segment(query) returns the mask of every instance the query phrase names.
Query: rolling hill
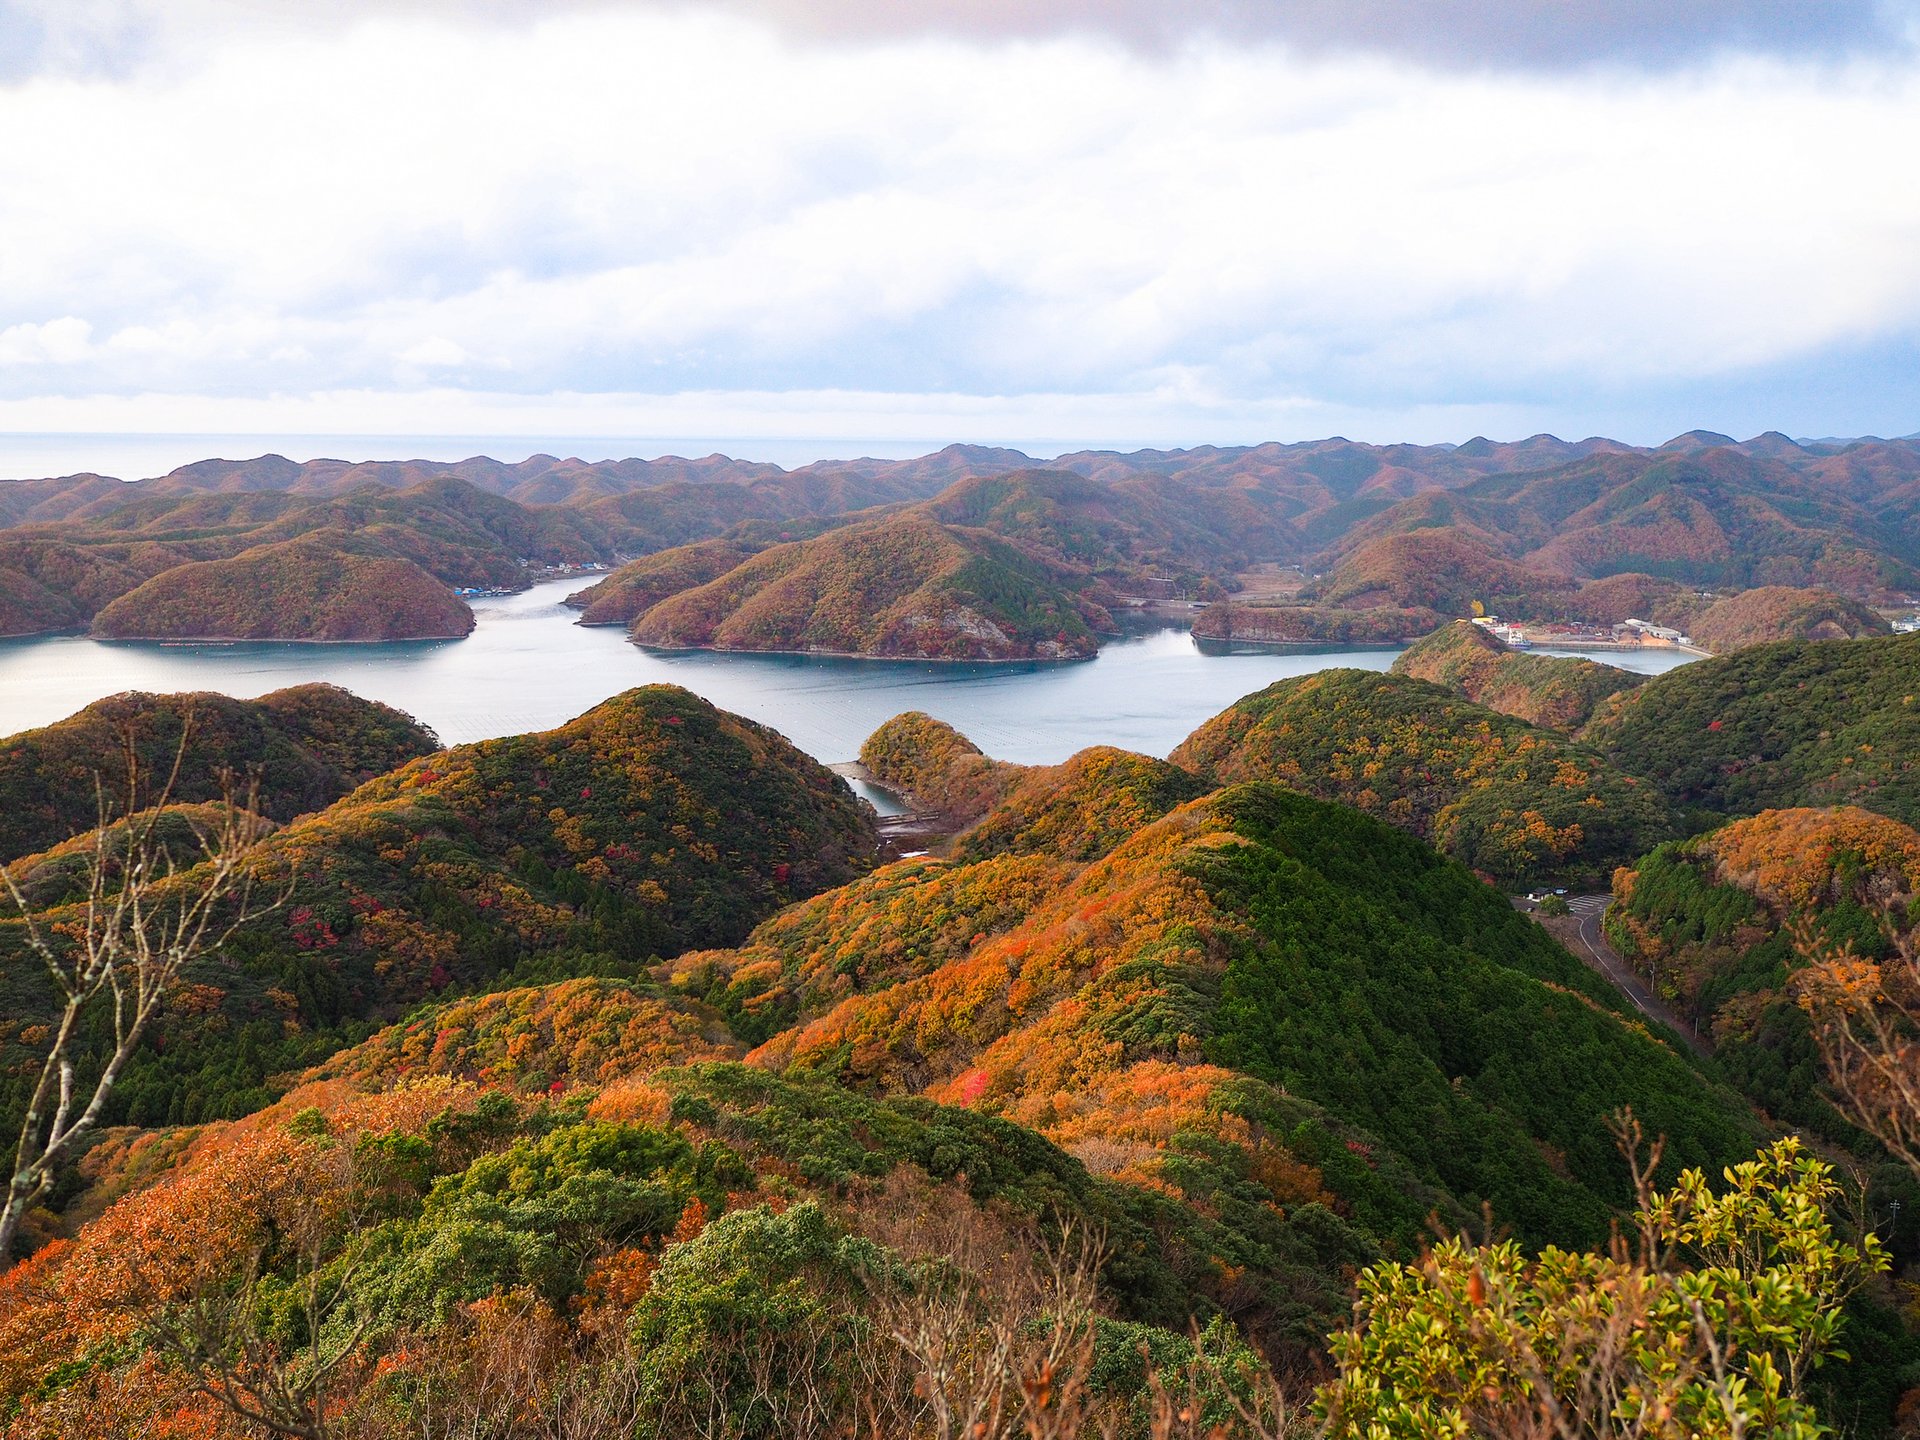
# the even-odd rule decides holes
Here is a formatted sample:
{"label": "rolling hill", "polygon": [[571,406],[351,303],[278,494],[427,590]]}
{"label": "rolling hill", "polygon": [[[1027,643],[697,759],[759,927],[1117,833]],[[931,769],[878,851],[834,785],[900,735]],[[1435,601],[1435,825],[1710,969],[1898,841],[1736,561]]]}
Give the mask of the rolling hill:
{"label": "rolling hill", "polygon": [[1889,623],[1870,608],[1846,596],[1824,590],[1765,585],[1717,600],[1686,622],[1694,642],[1718,655],[1757,644],[1785,641],[1849,639],[1890,633]]}
{"label": "rolling hill", "polygon": [[1267,779],[1355,807],[1432,841],[1436,849],[1516,890],[1546,883],[1593,885],[1674,832],[1675,818],[1659,788],[1616,766],[1593,749],[1462,698],[1441,686],[1403,675],[1334,669],[1274,684],[1240,701],[1195,732],[1172,754],[1172,761],[1218,784]]}
{"label": "rolling hill", "polygon": [[[123,485],[100,513],[0,532],[0,578],[24,577],[0,590],[0,621],[17,633],[85,626],[110,609],[105,632],[117,635],[205,635],[226,638],[365,639],[465,634],[472,621],[447,587],[520,586],[539,568],[605,559],[613,542],[570,511],[535,512],[445,478],[405,491],[365,489],[325,498],[270,491],[169,494]],[[148,584],[155,586],[133,604],[112,605]],[[250,591],[264,598],[248,615]],[[163,628],[148,628],[147,615],[159,616]]]}
{"label": "rolling hill", "polygon": [[[1230,787],[1151,821],[1033,908],[1022,923],[990,922],[962,957],[867,974],[824,1014],[799,1005],[797,1022],[754,1050],[751,1063],[830,1074],[865,1092],[917,1091],[1028,1124],[1107,1172],[1136,1183],[1183,1187],[1190,1156],[1236,1167],[1257,1165],[1264,1133],[1293,1151],[1297,1182],[1327,1189],[1381,1242],[1417,1244],[1421,1185],[1469,1209],[1485,1196],[1508,1221],[1534,1234],[1598,1234],[1614,1158],[1586,1129],[1614,1095],[1661,1111],[1661,1128],[1699,1155],[1738,1146],[1746,1121],[1677,1055],[1619,1020],[1609,991],[1493,892],[1413,838],[1359,813],[1258,782]],[[1274,1123],[1275,1086],[1374,1140],[1365,1152],[1326,1143],[1323,1121],[1297,1130]],[[709,957],[679,973],[691,993],[719,972],[739,986],[748,972]],[[922,878],[948,896],[964,892],[969,866]]]}
{"label": "rolling hill", "polygon": [[1682,667],[1624,694],[1600,710],[1584,737],[1621,767],[1656,784],[1673,804],[1730,817],[1782,806],[1859,805],[1910,825],[1920,823],[1920,636],[1904,635],[1841,641],[1799,641],[1760,645]]}
{"label": "rolling hill", "polygon": [[1645,682],[1642,676],[1594,661],[1558,658],[1513,651],[1484,627],[1457,621],[1426,636],[1395,659],[1391,672],[1445,686],[1476,703],[1544,728],[1568,732],[1581,729],[1604,699]]}
{"label": "rolling hill", "polygon": [[0,533],[0,638],[84,628],[103,605],[141,583],[147,573],[133,556],[130,564],[60,540],[21,538]]}
{"label": "rolling hill", "polygon": [[227,558],[258,545],[299,538],[358,554],[399,555],[446,583],[518,586],[543,567],[618,562],[760,526],[793,531],[866,511],[932,503],[935,522],[994,531],[1035,552],[1122,582],[1211,593],[1254,562],[1304,563],[1324,574],[1320,606],[1349,614],[1242,618],[1235,635],[1340,640],[1412,633],[1375,612],[1383,605],[1461,616],[1480,591],[1512,597],[1537,618],[1553,618],[1569,582],[1637,571],[1690,587],[1823,586],[1857,598],[1920,585],[1920,444],[1907,440],[1803,445],[1769,434],[1738,444],[1702,431],[1655,449],[1539,436],[1504,445],[1478,438],[1460,446],[1373,446],[1337,439],[1291,445],[1063,454],[1041,465],[1020,451],[961,445],[911,460],[824,461],[794,470],[718,456],[594,462],[539,456],[511,465],[479,457],[459,462],[205,461],[135,485],[93,475],[0,484],[0,629],[22,634],[83,625],[105,601],[176,563]]}
{"label": "rolling hill", "polygon": [[94,635],[116,639],[275,640],[331,642],[461,638],[475,628],[474,614],[453,592],[413,562],[396,556],[367,556],[345,553],[309,539],[259,546],[230,559],[192,562],[172,567],[107,604],[93,618]]}
{"label": "rolling hill", "polygon": [[[456,474],[398,467],[347,467],[326,486],[277,485],[273,467],[247,469],[237,476],[213,466],[134,486],[116,482],[53,520],[31,520],[47,506],[27,508],[28,522],[0,533],[0,633],[33,633],[84,626],[108,603],[184,564],[248,560],[252,578],[298,588],[315,551],[331,553],[342,566],[371,561],[406,562],[445,586],[517,588],[553,570],[609,562],[719,535],[735,525],[761,523],[812,534],[811,523],[904,498],[900,487],[849,480],[766,478],[619,488],[558,504],[526,504],[483,489]],[[375,602],[350,628],[397,633],[410,629],[409,602],[423,600],[416,587],[383,606]],[[311,604],[283,608],[282,638],[389,638],[315,634]],[[918,498],[928,487],[906,488],[904,497]],[[388,584],[399,583],[390,562]],[[201,587],[205,571],[187,584]]]}
{"label": "rolling hill", "polygon": [[[223,956],[188,977],[194,1003],[171,1008],[152,1047],[130,1067],[116,1095],[116,1112],[144,1125],[240,1114],[266,1101],[268,1077],[328,1055],[373,1020],[390,1018],[431,996],[496,986],[512,974],[552,978],[581,973],[634,973],[650,960],[695,946],[734,943],[779,905],[849,879],[871,863],[873,816],[839,779],[765,728],[726,715],[674,686],[629,690],[557,730],[461,746],[409,762],[273,833],[250,864],[260,891],[286,900],[234,938]],[[25,956],[17,920],[0,921],[0,1010],[17,1030],[44,1006],[45,976]],[[5,1113],[14,1114],[14,1088],[3,1089]]]}
{"label": "rolling hill", "polygon": [[255,810],[276,822],[324,808],[367,781],[440,748],[432,733],[401,712],[327,684],[310,684],[273,692],[248,702],[213,693],[154,695],[135,692],[104,699],[53,725],[0,738],[0,861],[44,849],[97,824],[96,779],[116,812],[125,808],[129,753],[141,780],[137,804],[149,804],[179,761],[172,798],[181,803],[222,799],[224,774],[231,773],[240,798],[256,783]]}
{"label": "rolling hill", "polygon": [[1535,570],[1500,555],[1479,538],[1454,528],[1426,528],[1386,534],[1351,549],[1336,569],[1301,592],[1303,598],[1332,606],[1354,609],[1417,607],[1456,616],[1468,615],[1477,601],[1490,611],[1515,609],[1514,602],[1571,591],[1576,587],[1572,579]]}
{"label": "rolling hill", "polygon": [[[314,1080],[250,1123],[208,1129],[175,1171],[113,1205],[71,1245],[45,1250],[0,1283],[0,1387],[23,1424],[66,1435],[82,1424],[125,1435],[220,1424],[219,1408],[177,1371],[148,1360],[148,1339],[182,1298],[232,1284],[237,1258],[308,1218],[320,1260],[353,1272],[340,1312],[374,1314],[362,1350],[379,1383],[342,1386],[333,1423],[364,1434],[407,1414],[412,1393],[455,1394],[465,1357],[515,1350],[541,1373],[518,1378],[525,1393],[573,1379],[576,1398],[592,1404],[592,1360],[569,1354],[574,1336],[616,1338],[632,1325],[649,1360],[634,1376],[664,1434],[697,1434],[702,1398],[739,1355],[770,1362],[777,1396],[824,1407],[846,1404],[849,1376],[789,1325],[729,1325],[732,1307],[762,1300],[839,1338],[879,1307],[943,1285],[975,1291],[1019,1334],[1048,1322],[1043,1231],[1053,1225],[1106,1237],[1097,1269],[1100,1399],[1120,1419],[1145,1392],[1141,1348],[1168,1364],[1193,1353],[1186,1317],[1220,1313],[1213,1292],[1271,1292],[1302,1327],[1339,1302],[1329,1279],[1369,1254],[1363,1239],[1322,1205],[1307,1205],[1293,1222],[1261,1209],[1255,1180],[1222,1186],[1239,1210],[1224,1218],[1095,1174],[1026,1128],[911,1097],[860,1097],[817,1077],[779,1077],[707,1058],[708,1048],[660,1026],[660,1053],[693,1062],[651,1071],[644,1084],[583,1085],[560,1101],[460,1079],[392,1089],[394,1069],[375,1070],[379,1089]],[[334,1220],[358,1195],[336,1161],[345,1141],[368,1159],[417,1157],[384,1178],[378,1260],[348,1267],[363,1234]],[[527,1023],[546,997],[513,995],[499,1015],[449,1014],[457,1034]],[[912,1372],[881,1330],[869,1348],[884,1390],[906,1392]],[[644,1005],[602,990],[580,998],[653,1029]],[[169,1234],[204,1237],[192,1248],[166,1244]]]}
{"label": "rolling hill", "polygon": [[757,550],[725,539],[715,539],[664,550],[623,565],[605,579],[568,597],[565,603],[582,611],[582,625],[627,625],[665,599],[717,579],[748,559]]}
{"label": "rolling hill", "polygon": [[858,758],[880,785],[909,799],[916,810],[944,815],[957,830],[980,819],[1022,775],[1025,768],[990,758],[951,725],[918,711],[904,713],[886,722],[864,741]]}
{"label": "rolling hill", "polygon": [[1349,646],[1406,644],[1432,632],[1449,617],[1425,607],[1403,608],[1388,605],[1365,609],[1293,604],[1244,604],[1225,599],[1213,603],[1193,619],[1192,635],[1204,642],[1294,646]]}
{"label": "rolling hill", "polygon": [[987,660],[1086,657],[1097,648],[1096,630],[1111,628],[1110,615],[1089,595],[1089,578],[1037,557],[988,532],[941,524],[923,515],[910,513],[831,531],[813,540],[778,546],[753,557],[717,579],[664,600],[635,619],[630,634],[638,643],[667,647],[842,653],[876,657]]}
{"label": "rolling hill", "polygon": [[[1045,1237],[1092,1234],[1082,1364],[1118,1433],[1152,1419],[1149,1366],[1174,1376],[1199,1347],[1229,1376],[1258,1361],[1324,1374],[1326,1332],[1350,1321],[1356,1268],[1421,1254],[1433,1226],[1498,1225],[1524,1247],[1605,1245],[1630,1191],[1603,1117],[1626,1104],[1665,1142],[1664,1165],[1718,1168],[1749,1154],[1765,1127],[1711,1066],[1641,1025],[1618,994],[1466,868],[1385,819],[1275,783],[1287,763],[1381,787],[1439,777],[1463,798],[1557,789],[1624,830],[1633,789],[1582,748],[1413,679],[1332,672],[1321,687],[1274,687],[1203,728],[1176,765],[1100,747],[1053,767],[1002,766],[927,716],[902,716],[869,741],[870,766],[975,818],[950,850],[869,869],[873,823],[836,779],[768,732],[665,686],[629,692],[563,728],[418,758],[269,837],[261,863],[296,882],[289,906],[202,974],[128,1084],[125,1119],[199,1123],[104,1136],[68,1204],[73,1232],[0,1277],[0,1393],[14,1420],[44,1433],[217,1425],[217,1413],[161,1348],[177,1316],[216,1313],[271,1327],[301,1312],[254,1305],[323,1275],[327,1330],[350,1347],[331,1418],[373,1432],[446,1397],[491,1417],[496,1373],[518,1394],[633,1405],[661,1435],[698,1430],[690,1408],[738,1383],[839,1406],[855,1374],[868,1404],[922,1372],[892,1345],[919,1323],[971,1356],[998,1334],[1044,1336],[1066,1293]],[[1813,848],[1786,838],[1716,845],[1729,868]],[[1906,1363],[1850,1322],[1861,1371]],[[930,1304],[970,1296],[964,1325]],[[1307,751],[1332,723],[1340,754]]]}
{"label": "rolling hill", "polygon": [[1102,482],[1060,468],[1032,469],[962,479],[916,509],[940,523],[988,530],[1035,552],[1084,569],[1129,589],[1153,574],[1191,585],[1205,575],[1227,575],[1283,543],[1270,515],[1251,513],[1231,497],[1182,496],[1175,487],[1153,477]]}
{"label": "rolling hill", "polygon": [[1586,579],[1631,572],[1732,589],[1774,584],[1827,586],[1853,592],[1914,584],[1920,577],[1920,544],[1912,523],[1920,491],[1910,483],[1871,499],[1832,485],[1814,456],[1803,452],[1797,465],[1727,446],[1601,454],[1543,470],[1478,478],[1444,496],[1445,515],[1436,517],[1428,497],[1414,497],[1363,522],[1338,543],[1342,559],[1376,539],[1444,525],[1469,532],[1511,560],[1546,573]]}

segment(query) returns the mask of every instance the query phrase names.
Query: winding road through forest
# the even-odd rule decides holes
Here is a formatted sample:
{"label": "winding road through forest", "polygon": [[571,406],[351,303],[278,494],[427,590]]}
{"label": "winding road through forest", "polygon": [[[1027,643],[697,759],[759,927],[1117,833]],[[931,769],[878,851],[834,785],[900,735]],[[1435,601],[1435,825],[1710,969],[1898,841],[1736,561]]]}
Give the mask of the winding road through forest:
{"label": "winding road through forest", "polygon": [[1604,917],[1613,900],[1610,894],[1596,894],[1568,898],[1569,916],[1555,920],[1530,911],[1576,955],[1615,986],[1646,1019],[1672,1031],[1699,1056],[1711,1056],[1711,1046],[1691,1026],[1662,1002],[1624,959],[1613,949],[1604,932]]}

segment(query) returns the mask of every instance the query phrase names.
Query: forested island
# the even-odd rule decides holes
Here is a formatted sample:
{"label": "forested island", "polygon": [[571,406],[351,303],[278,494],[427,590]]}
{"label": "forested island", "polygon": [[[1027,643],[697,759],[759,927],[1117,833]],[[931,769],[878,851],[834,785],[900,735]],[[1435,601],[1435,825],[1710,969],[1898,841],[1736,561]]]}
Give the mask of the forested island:
{"label": "forested island", "polygon": [[473,613],[456,595],[411,561],[400,557],[342,554],[305,540],[249,549],[230,559],[189,562],[164,571],[106,605],[93,617],[92,633],[102,638],[192,640],[284,640],[336,642],[461,638],[475,627]]}

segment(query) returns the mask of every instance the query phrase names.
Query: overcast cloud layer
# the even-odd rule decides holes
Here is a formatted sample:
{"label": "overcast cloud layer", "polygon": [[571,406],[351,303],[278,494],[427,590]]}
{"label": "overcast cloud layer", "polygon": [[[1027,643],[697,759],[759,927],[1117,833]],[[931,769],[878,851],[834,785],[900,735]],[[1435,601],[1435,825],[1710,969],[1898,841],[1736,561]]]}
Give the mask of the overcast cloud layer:
{"label": "overcast cloud layer", "polygon": [[468,25],[527,25],[565,12],[727,14],[771,21],[789,33],[861,40],[936,35],[985,41],[1094,34],[1161,51],[1200,37],[1277,42],[1308,53],[1371,53],[1472,68],[1673,65],[1731,53],[1771,53],[1794,57],[1869,53],[1909,41],[1920,7],[1915,0],[1452,0],[981,0],[324,0],[0,0],[0,74],[131,69],[177,43],[242,28],[289,33],[338,31],[371,16],[421,15]]}
{"label": "overcast cloud layer", "polygon": [[[906,33],[875,3],[345,5],[295,23],[284,6],[71,2],[0,10],[0,429],[884,436],[1182,443],[1347,434],[1432,440],[1550,428],[1657,440],[1682,427],[1900,433],[1920,428],[1920,190],[1906,176],[1920,139],[1920,85],[1906,12],[1868,3],[1537,6],[1367,0],[1202,6],[1172,35],[1147,4],[932,5]],[[1547,9],[1580,15],[1554,27],[1525,18]]]}

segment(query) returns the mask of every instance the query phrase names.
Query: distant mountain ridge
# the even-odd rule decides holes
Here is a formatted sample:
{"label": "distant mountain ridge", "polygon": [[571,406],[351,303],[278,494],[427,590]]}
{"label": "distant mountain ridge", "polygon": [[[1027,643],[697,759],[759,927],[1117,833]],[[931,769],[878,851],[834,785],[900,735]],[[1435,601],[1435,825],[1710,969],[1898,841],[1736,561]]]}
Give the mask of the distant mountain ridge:
{"label": "distant mountain ridge", "polygon": [[1371,444],[1336,436],[1314,441],[1160,450],[1068,452],[1049,459],[1006,447],[958,444],[913,459],[828,459],[793,468],[721,455],[592,461],[539,454],[511,464],[478,455],[461,461],[312,459],[301,463],[271,452],[245,461],[213,458],[181,466],[163,476],[127,481],[91,472],[35,479],[0,480],[0,527],[67,520],[101,501],[111,507],[128,484],[147,494],[267,492],[314,495],[342,494],[369,484],[400,490],[446,476],[523,504],[569,504],[677,484],[745,484],[782,478],[915,485],[928,497],[955,479],[1035,468],[1060,469],[1102,480],[1153,475],[1205,483],[1228,473],[1318,480],[1331,490],[1386,489],[1409,477],[1430,477],[1431,488],[1449,488],[1486,474],[1545,469],[1605,454],[1649,456],[1723,447],[1751,457],[1779,458],[1786,453],[1817,464],[1858,451],[1908,448],[1920,465],[1920,432],[1894,439],[1794,440],[1773,430],[1744,441],[1698,429],[1651,448],[1597,437],[1571,442],[1546,434],[1500,443],[1479,435],[1459,445]]}
{"label": "distant mountain ridge", "polygon": [[[765,526],[750,548],[811,536],[839,521],[929,503],[937,521],[983,529],[1105,575],[1152,573],[1189,592],[1264,561],[1332,572],[1384,551],[1406,594],[1432,591],[1437,614],[1462,614],[1463,594],[1440,594],[1433,581],[1514,578],[1545,595],[1565,582],[1636,572],[1697,586],[1821,585],[1860,598],[1920,589],[1920,440],[1804,444],[1772,431],[1741,442],[1701,429],[1654,447],[1537,435],[1512,443],[1477,437],[1460,445],[1370,445],[1344,439],[1176,450],[1078,451],[1041,461],[1014,449],[957,444],[911,460],[831,459],[793,469],[718,455],[590,462],[539,454],[522,461],[208,459],[138,483],[91,474],[0,483],[0,634],[27,634],[86,626],[106,603],[175,566],[292,540],[409,562],[444,585],[517,587],[557,567],[607,565]],[[1365,611],[1394,586],[1353,589],[1363,605],[1331,596],[1326,601]],[[1245,633],[1315,631],[1316,626],[1248,624]],[[1462,546],[1473,552],[1472,577],[1456,569]],[[1399,555],[1411,534],[1424,555]],[[1423,612],[1432,602],[1392,601]]]}

